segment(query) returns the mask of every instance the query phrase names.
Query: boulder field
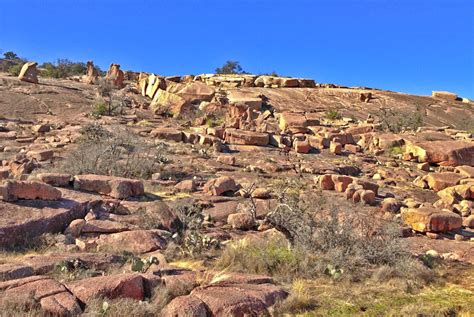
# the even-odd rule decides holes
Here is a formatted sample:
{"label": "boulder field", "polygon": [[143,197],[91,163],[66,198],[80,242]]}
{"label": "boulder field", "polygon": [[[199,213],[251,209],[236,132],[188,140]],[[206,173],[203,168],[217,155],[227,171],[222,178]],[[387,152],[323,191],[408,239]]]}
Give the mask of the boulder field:
{"label": "boulder field", "polygon": [[[169,260],[186,253],[190,262],[189,242],[218,246],[218,253],[235,241],[266,241],[270,235],[286,236],[284,230],[271,224],[268,215],[283,204],[284,195],[298,193],[298,198],[312,207],[332,205],[351,213],[395,224],[406,241],[424,252],[430,249],[448,250],[451,256],[470,265],[474,265],[474,172],[473,103],[446,92],[433,92],[433,96],[415,96],[375,89],[322,84],[310,79],[244,74],[212,74],[169,76],[120,70],[119,64],[112,64],[103,79],[90,61],[83,77],[66,79],[50,79],[39,76],[34,62],[25,64],[18,79],[0,73],[0,248],[5,257],[0,260],[0,308],[33,306],[42,313],[57,316],[76,316],[85,312],[100,300],[133,300],[139,305],[156,305],[157,294],[167,293],[160,316],[256,316],[272,314],[274,307],[291,295],[291,288],[270,276],[237,272],[219,272],[205,260],[192,264]],[[110,86],[114,97],[121,100],[122,110],[111,115],[92,111],[101,84]]]}

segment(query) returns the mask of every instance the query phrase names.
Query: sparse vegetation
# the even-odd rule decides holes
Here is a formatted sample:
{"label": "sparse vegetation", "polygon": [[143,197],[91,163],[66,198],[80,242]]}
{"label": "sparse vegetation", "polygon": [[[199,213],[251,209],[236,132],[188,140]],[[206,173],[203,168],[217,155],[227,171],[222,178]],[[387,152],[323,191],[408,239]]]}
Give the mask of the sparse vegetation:
{"label": "sparse vegetation", "polygon": [[[325,204],[317,194],[306,196],[302,200],[300,191],[290,188],[280,193],[278,206],[267,215],[266,220],[285,235],[293,247],[302,249],[317,254],[321,272],[336,271],[340,269],[356,278],[367,277],[374,268],[384,265],[394,268],[397,274],[404,277],[415,278],[419,276],[429,279],[428,269],[414,264],[417,260],[413,259],[406,249],[400,236],[397,224],[384,221],[372,215],[344,211],[337,207]],[[411,267],[414,271],[407,269],[407,267]],[[405,264],[413,262],[411,266]]]}
{"label": "sparse vegetation", "polygon": [[136,300],[127,298],[109,299],[97,298],[87,305],[86,309],[84,312],[83,316],[92,317],[98,317],[96,316],[104,317],[108,316],[112,317],[119,316],[125,317],[126,316],[140,316],[147,317],[156,316],[156,312],[160,312],[160,307],[156,307],[147,301],[137,302]]}
{"label": "sparse vegetation", "polygon": [[9,74],[13,76],[18,76],[20,73],[21,69],[23,65],[21,64],[16,64],[12,66],[8,69]]}
{"label": "sparse vegetation", "polygon": [[98,97],[96,102],[90,114],[91,117],[95,118],[99,118],[105,115],[109,116],[113,116],[122,114],[126,106],[125,100],[119,96],[117,94],[113,85],[105,80],[101,80],[98,85],[97,91]]}
{"label": "sparse vegetation", "polygon": [[82,135],[76,150],[70,153],[63,163],[60,169],[73,174],[87,174],[87,173],[128,177],[150,178],[152,174],[156,172],[159,166],[167,161],[166,157],[160,147],[148,144],[140,140],[127,130],[121,130],[110,132],[97,123],[93,123],[84,127],[81,131]]}
{"label": "sparse vegetation", "polygon": [[245,72],[240,65],[240,62],[230,60],[225,63],[224,64],[222,67],[216,68],[215,73],[218,74],[244,74]]}
{"label": "sparse vegetation", "polygon": [[404,152],[403,148],[400,146],[392,146],[394,147],[390,147],[387,151],[389,156],[394,157],[398,156],[403,154]]}
{"label": "sparse vegetation", "polygon": [[347,281],[341,281],[329,283],[324,278],[298,280],[291,285],[289,297],[275,306],[274,314],[278,316],[288,314],[300,313],[304,316],[317,316],[321,315],[330,316],[441,316],[469,316],[474,308],[474,301],[472,297],[472,291],[460,287],[439,285],[414,291],[410,287],[409,281],[393,280],[388,282],[368,281],[364,283]]}
{"label": "sparse vegetation", "polygon": [[[85,63],[81,62],[74,62],[67,59],[58,59],[54,62],[48,62],[41,64],[38,68],[40,72],[40,76],[46,77],[59,78],[67,78],[73,76],[80,76],[85,74],[87,68]],[[103,74],[103,72],[98,66],[94,66],[99,74]]]}
{"label": "sparse vegetation", "polygon": [[212,115],[210,116],[208,116],[206,120],[206,125],[211,128],[217,127],[223,125],[225,121],[225,117],[224,116],[220,116]]}
{"label": "sparse vegetation", "polygon": [[[0,86],[5,113],[0,119],[1,156],[3,163],[0,178],[11,180],[1,185],[0,231],[7,233],[0,237],[0,281],[41,274],[58,282],[45,285],[56,290],[62,283],[84,312],[80,316],[159,316],[173,297],[191,294],[175,310],[201,303],[204,309],[245,310],[256,303],[248,298],[258,297],[273,316],[299,315],[303,316],[468,315],[474,310],[470,246],[466,215],[472,214],[469,199],[454,197],[452,220],[462,217],[462,228],[436,234],[444,238],[428,240],[423,233],[407,230],[414,226],[399,208],[432,202],[439,196],[433,191],[404,186],[419,175],[415,160],[401,162],[404,146],[385,147],[385,143],[402,139],[411,141],[422,149],[427,142],[451,137],[459,141],[426,149],[428,160],[442,156],[444,150],[452,152],[450,159],[468,163],[469,139],[454,129],[472,130],[471,106],[449,99],[418,97],[379,90],[367,109],[354,100],[358,88],[323,88],[338,86],[321,84],[314,88],[294,88],[252,87],[251,76],[244,78],[206,75],[163,78],[168,91],[184,97],[192,110],[171,118],[171,111],[160,117],[150,110],[150,98],[130,83],[139,79],[141,89],[147,74],[126,72],[127,85],[120,90],[100,78],[90,84],[69,80],[44,80],[34,84],[2,76]],[[0,316],[45,316],[48,305],[62,305],[60,297],[39,300],[37,275],[0,289]],[[84,64],[61,60],[41,65],[41,75],[62,78],[85,71]],[[360,148],[348,144],[341,156],[313,143],[326,141],[319,138],[351,132]],[[19,71],[23,60],[11,51],[0,62],[0,70]],[[251,105],[245,114],[232,108],[257,94],[264,104],[257,111]],[[424,121],[452,126],[442,132],[414,132]],[[223,74],[244,74],[238,62],[230,61],[216,71]],[[236,125],[241,129],[229,143],[212,136]],[[313,156],[297,154],[302,138],[319,148]],[[79,174],[96,174],[134,178],[135,181],[87,176],[82,187]],[[201,92],[207,95],[206,83],[216,92],[210,102],[202,102]],[[387,173],[409,171],[398,179],[379,181]],[[93,283],[85,282],[79,291],[72,281],[101,276]],[[285,132],[278,129],[288,110],[294,114],[284,123],[292,128]],[[431,169],[441,173],[452,169],[433,162],[428,162]],[[104,297],[84,301],[80,291]],[[341,182],[357,180],[344,195]],[[382,130],[400,133],[395,137],[377,135]],[[380,121],[374,110],[378,104],[384,107]],[[297,131],[302,121],[309,125],[308,132]],[[367,189],[378,183],[379,195]],[[322,116],[325,120],[317,127],[312,125]],[[46,172],[65,172],[69,175],[50,175]],[[365,123],[354,118],[364,118],[372,110]],[[52,183],[56,190],[41,182]],[[275,306],[267,304],[278,298]],[[403,199],[413,196],[412,203]],[[132,295],[140,300],[125,298]]]}
{"label": "sparse vegetation", "polygon": [[333,120],[338,120],[342,118],[342,115],[339,113],[337,109],[328,109],[325,115],[326,119]]}
{"label": "sparse vegetation", "polygon": [[11,51],[8,51],[3,54],[4,59],[0,61],[0,71],[5,71],[9,73],[10,75],[14,76],[18,76],[24,63],[28,62],[27,61],[27,60],[18,56],[15,52]]}
{"label": "sparse vegetation", "polygon": [[382,129],[395,133],[399,133],[405,130],[416,130],[423,125],[423,118],[424,116],[420,105],[416,105],[416,109],[413,113],[409,114],[402,112],[389,108],[380,108],[381,113],[379,114]]}
{"label": "sparse vegetation", "polygon": [[[204,234],[203,231],[205,218],[204,220],[203,207],[191,201],[184,200],[174,208],[176,214],[180,220],[182,225],[173,237],[174,247],[179,250],[182,256],[194,257],[202,255],[202,253],[211,249],[215,249],[219,247],[219,241]],[[174,248],[169,248],[167,249],[171,250]]]}
{"label": "sparse vegetation", "polygon": [[268,275],[276,277],[282,281],[288,282],[301,277],[309,277],[313,275],[315,270],[314,263],[316,257],[301,250],[296,248],[290,248],[286,240],[281,238],[276,237],[268,240],[253,239],[255,240],[243,239],[228,244],[216,262],[216,268],[248,273]]}

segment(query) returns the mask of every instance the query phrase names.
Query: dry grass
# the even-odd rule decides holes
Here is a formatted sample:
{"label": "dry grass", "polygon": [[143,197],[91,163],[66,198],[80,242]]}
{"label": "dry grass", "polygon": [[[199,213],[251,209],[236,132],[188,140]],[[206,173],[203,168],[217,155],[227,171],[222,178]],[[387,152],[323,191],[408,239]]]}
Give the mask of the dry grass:
{"label": "dry grass", "polygon": [[154,312],[154,307],[150,303],[145,301],[141,302],[133,299],[124,298],[110,299],[99,299],[92,300],[87,306],[82,316],[93,317],[102,316],[119,317],[140,316],[142,317],[155,316]]}
{"label": "dry grass", "polygon": [[117,317],[128,317],[133,316],[146,317],[159,316],[164,307],[176,296],[183,295],[184,292],[180,289],[171,289],[161,286],[157,286],[152,292],[151,297],[143,301],[138,301],[134,299],[126,298],[117,298],[113,299],[101,298],[96,298],[89,302],[81,316],[94,317],[100,316]]}
{"label": "dry grass", "polygon": [[275,315],[281,315],[288,313],[299,313],[303,316],[471,316],[474,311],[474,293],[456,285],[452,285],[427,287],[417,291],[409,291],[410,287],[407,281],[395,280],[383,283],[377,282],[362,283],[342,282],[330,282],[320,279],[314,280],[301,280],[296,282],[291,286],[290,295],[285,301],[278,303],[275,307]]}
{"label": "dry grass", "polygon": [[228,244],[220,256],[216,261],[215,266],[218,270],[226,269],[232,271],[243,272],[255,274],[261,274],[273,276],[283,281],[291,281],[300,277],[307,277],[314,274],[314,258],[311,254],[305,253],[296,249],[289,248],[287,241],[283,239],[272,239],[267,241],[261,240],[256,240],[243,239]]}

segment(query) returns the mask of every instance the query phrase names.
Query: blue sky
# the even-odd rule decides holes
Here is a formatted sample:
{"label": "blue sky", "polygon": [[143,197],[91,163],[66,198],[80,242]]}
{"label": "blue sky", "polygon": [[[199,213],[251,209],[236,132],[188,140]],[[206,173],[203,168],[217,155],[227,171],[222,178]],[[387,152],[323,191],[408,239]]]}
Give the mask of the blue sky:
{"label": "blue sky", "polygon": [[282,0],[187,0],[150,1],[140,0],[41,0],[0,0],[0,48],[2,52],[12,50],[29,59],[41,62],[64,58],[79,61],[93,60],[104,69],[112,62],[121,64],[123,69],[152,72],[164,75],[208,73],[228,60],[238,60],[246,71],[254,73],[272,72],[297,77],[308,77],[320,82],[374,87],[417,94],[430,94],[432,90],[447,90],[474,99],[474,0],[328,0],[324,1]]}

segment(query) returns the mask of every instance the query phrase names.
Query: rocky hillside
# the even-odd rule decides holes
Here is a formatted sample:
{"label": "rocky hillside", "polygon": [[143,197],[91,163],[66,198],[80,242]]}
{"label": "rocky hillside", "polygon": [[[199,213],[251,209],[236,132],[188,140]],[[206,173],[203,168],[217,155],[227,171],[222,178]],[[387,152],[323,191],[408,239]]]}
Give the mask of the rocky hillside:
{"label": "rocky hillside", "polygon": [[114,63],[103,79],[90,61],[85,76],[63,79],[38,78],[36,63],[26,63],[18,78],[0,74],[0,245],[0,303],[4,316],[78,316],[251,316],[293,314],[326,315],[334,312],[341,315],[446,314],[474,314],[474,246],[474,103],[449,92],[434,92],[430,98],[361,87],[343,87],[307,79],[268,76],[207,74],[166,77],[148,73],[124,72]]}

